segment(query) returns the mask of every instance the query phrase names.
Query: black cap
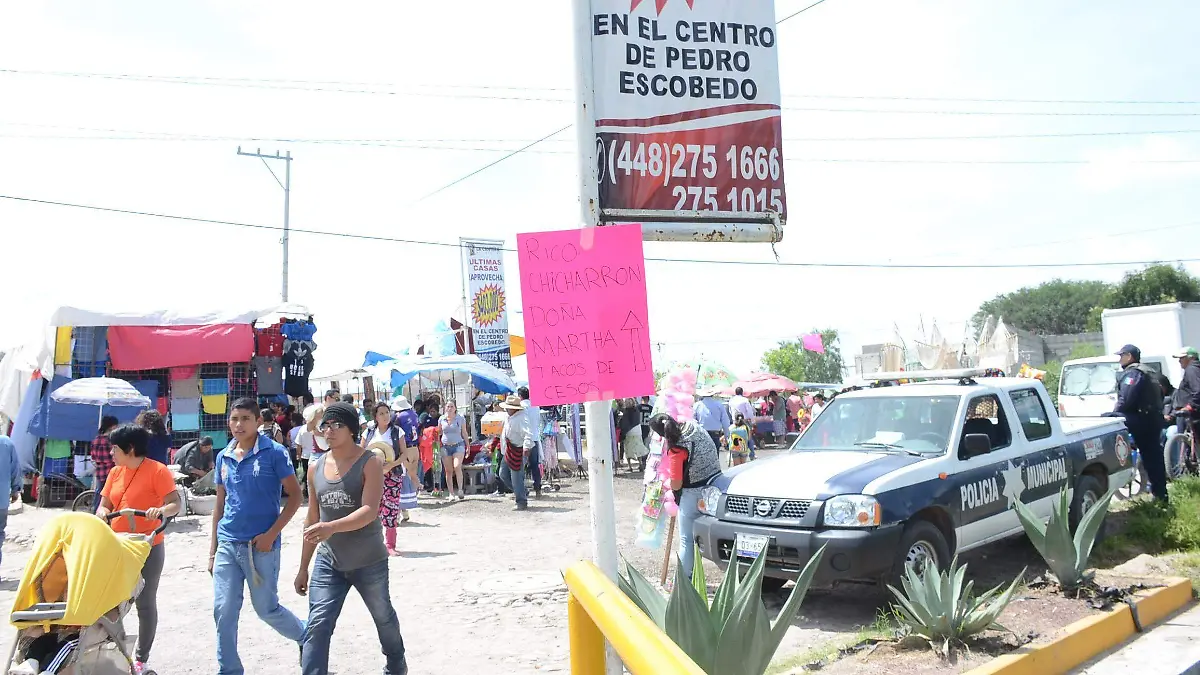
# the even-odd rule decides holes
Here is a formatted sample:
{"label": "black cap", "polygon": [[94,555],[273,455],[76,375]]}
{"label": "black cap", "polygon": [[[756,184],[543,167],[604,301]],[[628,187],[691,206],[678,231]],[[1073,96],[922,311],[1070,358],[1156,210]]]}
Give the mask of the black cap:
{"label": "black cap", "polygon": [[343,402],[339,402],[329,405],[325,410],[321,422],[323,423],[333,421],[340,422],[350,429],[352,435],[358,436],[360,432],[360,425],[358,413],[354,406]]}
{"label": "black cap", "polygon": [[1140,359],[1141,353],[1140,349],[1136,346],[1131,344],[1126,344],[1121,349],[1116,352],[1116,355],[1121,355],[1128,354],[1132,356],[1136,359]]}

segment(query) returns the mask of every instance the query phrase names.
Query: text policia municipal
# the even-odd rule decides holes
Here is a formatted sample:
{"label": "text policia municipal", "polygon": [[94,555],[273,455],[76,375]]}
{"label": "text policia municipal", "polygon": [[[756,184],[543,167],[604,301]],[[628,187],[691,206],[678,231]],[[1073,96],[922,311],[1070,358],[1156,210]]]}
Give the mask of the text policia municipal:
{"label": "text policia municipal", "polygon": [[[737,76],[751,71],[750,53],[744,49],[667,46],[662,50],[652,44],[641,44],[631,41],[626,44],[626,65],[652,71],[660,68],[711,73],[730,73],[730,76],[667,74],[622,70],[618,72],[620,93],[644,96],[724,100],[733,99],[756,100],[759,87],[752,78]],[[727,22],[677,21],[670,35],[657,19],[641,16],[631,23],[629,14],[594,14],[593,21],[593,36],[625,36],[651,43],[674,39],[681,43],[726,45],[774,49],[776,37],[772,27]]]}

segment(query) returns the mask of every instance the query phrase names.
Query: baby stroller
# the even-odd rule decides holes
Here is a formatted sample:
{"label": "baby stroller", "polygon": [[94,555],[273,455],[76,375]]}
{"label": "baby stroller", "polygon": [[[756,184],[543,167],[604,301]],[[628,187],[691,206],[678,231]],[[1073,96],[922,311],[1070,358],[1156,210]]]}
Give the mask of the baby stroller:
{"label": "baby stroller", "polygon": [[[123,620],[143,586],[141,571],[155,537],[167,527],[164,520],[151,535],[114,532],[107,523],[89,514],[68,512],[56,517],[43,528],[17,592],[10,620],[17,631],[4,672],[8,675],[136,675],[131,654],[132,638],[125,636]],[[125,510],[108,514],[108,523],[119,517],[129,517],[132,531],[134,516],[146,517],[145,511]]]}

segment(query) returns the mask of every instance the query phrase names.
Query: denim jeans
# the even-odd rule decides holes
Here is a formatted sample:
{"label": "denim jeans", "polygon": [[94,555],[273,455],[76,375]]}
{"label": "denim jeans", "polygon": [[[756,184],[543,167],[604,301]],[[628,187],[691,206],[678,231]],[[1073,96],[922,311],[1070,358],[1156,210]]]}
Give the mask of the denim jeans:
{"label": "denim jeans", "polygon": [[[5,533],[9,514],[8,509],[9,504],[5,503],[6,504],[0,504],[0,548],[5,540]],[[11,500],[11,493],[9,497]]]}
{"label": "denim jeans", "polygon": [[508,489],[514,492],[517,505],[522,506],[527,505],[527,494],[524,476],[524,469],[513,470],[504,459],[500,466],[500,479]]}
{"label": "denim jeans", "polygon": [[390,597],[387,560],[353,571],[337,571],[326,556],[318,552],[315,557],[309,584],[309,617],[303,640],[302,675],[327,675],[329,671],[329,649],[333,631],[351,587],[357,591],[375,623],[380,644],[386,660],[383,675],[407,675],[408,671],[405,658],[405,649],[397,617]]}
{"label": "denim jeans", "polygon": [[680,551],[680,564],[687,577],[691,577],[694,561],[694,523],[700,514],[698,503],[700,499],[701,490],[698,488],[681,490],[677,498],[678,508],[679,539]]}
{"label": "denim jeans", "polygon": [[214,598],[213,612],[216,625],[218,675],[244,675],[244,669],[237,650],[238,624],[244,596],[245,584],[249,582],[252,605],[260,618],[288,640],[300,643],[304,634],[304,623],[279,603],[278,582],[280,567],[280,550],[278,546],[267,554],[255,550],[251,553],[252,546],[248,543],[223,541],[218,544],[213,570]]}
{"label": "denim jeans", "polygon": [[531,450],[527,459],[526,470],[530,473],[534,489],[540,492],[542,485],[542,478],[540,466],[540,442]]}

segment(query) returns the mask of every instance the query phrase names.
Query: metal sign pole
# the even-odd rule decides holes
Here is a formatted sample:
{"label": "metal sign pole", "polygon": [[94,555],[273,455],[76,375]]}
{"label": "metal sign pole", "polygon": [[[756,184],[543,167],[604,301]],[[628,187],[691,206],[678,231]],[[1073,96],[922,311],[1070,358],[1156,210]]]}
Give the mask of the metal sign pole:
{"label": "metal sign pole", "polygon": [[[586,431],[593,552],[593,561],[612,581],[616,582],[618,557],[616,537],[611,410],[612,401],[605,400],[586,403]],[[594,77],[591,40],[591,0],[573,0],[573,14],[576,72],[576,126],[578,146],[581,218],[581,228],[597,227],[600,221],[599,180],[596,150],[594,98]],[[607,648],[606,669],[607,675],[619,675],[623,670],[620,659],[609,644]]]}

